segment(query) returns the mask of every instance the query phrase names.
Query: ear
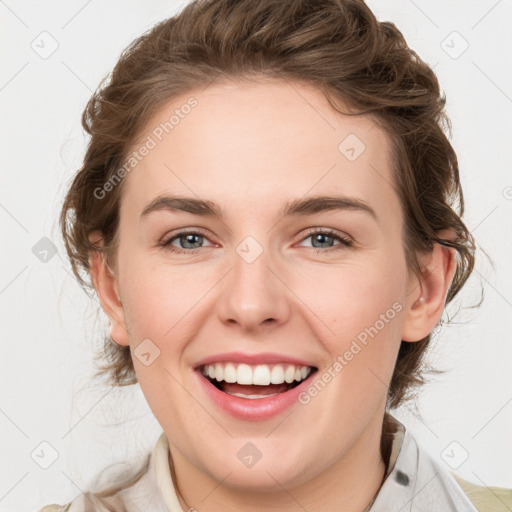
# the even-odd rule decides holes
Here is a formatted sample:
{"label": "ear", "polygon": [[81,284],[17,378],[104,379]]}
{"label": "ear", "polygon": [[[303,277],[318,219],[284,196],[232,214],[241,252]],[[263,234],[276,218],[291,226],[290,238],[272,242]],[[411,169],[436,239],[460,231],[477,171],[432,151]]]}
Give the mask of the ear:
{"label": "ear", "polygon": [[[412,342],[418,341],[430,334],[440,320],[445,304],[446,298],[456,270],[457,250],[435,243],[431,252],[421,257],[420,264],[423,270],[420,277],[415,276],[410,278],[404,321],[402,327],[402,340]],[[439,237],[443,239],[453,239],[454,235],[451,230],[445,230],[439,233]]]}
{"label": "ear", "polygon": [[[115,274],[108,265],[105,254],[99,250],[91,250],[89,254],[89,264],[91,277],[103,310],[110,320],[111,326],[110,336],[118,344],[124,346],[129,346],[129,337],[125,322],[124,308],[120,299],[118,283]],[[103,238],[101,232],[95,231],[89,237],[90,242],[99,247],[103,247]]]}

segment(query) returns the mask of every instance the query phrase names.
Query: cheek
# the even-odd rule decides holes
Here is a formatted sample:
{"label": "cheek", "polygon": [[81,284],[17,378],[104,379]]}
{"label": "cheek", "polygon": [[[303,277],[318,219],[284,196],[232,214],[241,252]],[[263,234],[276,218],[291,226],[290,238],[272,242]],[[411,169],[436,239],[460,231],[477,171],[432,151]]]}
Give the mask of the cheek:
{"label": "cheek", "polygon": [[180,345],[180,339],[187,339],[187,333],[194,327],[194,320],[200,312],[207,292],[212,286],[209,282],[207,274],[201,277],[196,271],[187,270],[183,267],[175,268],[166,265],[154,266],[148,265],[147,261],[132,261],[130,267],[126,267],[132,277],[124,283],[123,296],[126,300],[125,310],[126,322],[129,328],[131,343],[137,344],[138,340],[149,338],[162,350],[168,350],[169,345],[177,350]]}
{"label": "cheek", "polygon": [[[385,385],[391,377],[400,343],[400,336],[403,306],[402,301],[404,284],[398,258],[379,258],[379,261],[368,261],[364,264],[352,264],[337,268],[319,267],[304,275],[296,282],[298,294],[307,306],[316,315],[309,317],[318,325],[317,336],[330,356],[331,364],[331,372],[340,377],[335,379],[337,388],[357,390],[348,401],[357,400],[362,396],[370,396],[380,390],[385,392]],[[338,363],[334,369],[332,365]]]}
{"label": "cheek", "polygon": [[380,262],[368,262],[364,263],[354,262],[341,266],[315,266],[302,273],[296,278],[293,288],[304,304],[322,320],[326,327],[329,337],[345,340],[355,337],[367,327],[373,326],[378,321],[378,327],[382,327],[380,321],[381,315],[394,320],[385,324],[395,323],[397,310],[401,309],[400,304],[393,309],[393,305],[401,300],[404,284],[398,276],[399,272],[394,272],[391,264],[386,265],[382,259]]}

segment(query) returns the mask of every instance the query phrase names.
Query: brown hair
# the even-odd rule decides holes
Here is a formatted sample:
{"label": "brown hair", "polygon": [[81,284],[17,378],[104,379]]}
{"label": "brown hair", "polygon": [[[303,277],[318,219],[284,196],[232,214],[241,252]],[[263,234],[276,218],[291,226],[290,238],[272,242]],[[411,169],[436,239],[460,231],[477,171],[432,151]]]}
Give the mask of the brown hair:
{"label": "brown hair", "polygon": [[[409,270],[419,274],[418,253],[432,250],[434,242],[455,248],[458,253],[457,269],[446,300],[447,304],[455,297],[473,271],[475,244],[462,219],[464,204],[456,155],[445,133],[451,129],[438,81],[432,69],[409,48],[403,36],[392,22],[379,22],[362,0],[198,0],[189,4],[177,15],[161,22],[130,44],[121,55],[111,74],[102,81],[83,112],[82,123],[90,138],[82,167],[75,176],[63,205],[60,218],[62,233],[73,271],[83,287],[92,288],[88,275],[90,250],[104,250],[108,263],[115,267],[122,182],[100,199],[95,192],[115,177],[145,125],[158,109],[173,98],[218,80],[267,79],[299,81],[318,87],[336,110],[342,112],[336,101],[350,108],[350,115],[369,114],[385,128],[391,141],[394,161],[394,186],[400,198],[404,216],[403,245]],[[410,390],[425,382],[423,357],[431,339],[429,335],[418,342],[411,343],[402,341],[388,395],[388,406],[394,408],[410,398]],[[137,383],[129,347],[120,347],[107,336],[104,356],[107,362],[99,371],[108,375],[115,386]],[[88,236],[95,230],[102,231],[105,246],[100,248],[90,242]],[[450,241],[438,238],[439,231],[451,228],[456,235]]]}

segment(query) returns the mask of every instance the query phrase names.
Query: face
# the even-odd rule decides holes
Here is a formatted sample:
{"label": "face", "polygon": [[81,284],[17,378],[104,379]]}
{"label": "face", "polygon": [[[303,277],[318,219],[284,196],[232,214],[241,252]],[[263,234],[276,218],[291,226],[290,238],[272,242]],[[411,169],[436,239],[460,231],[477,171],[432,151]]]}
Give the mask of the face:
{"label": "face", "polygon": [[[360,459],[369,445],[379,440],[388,387],[401,341],[407,327],[406,311],[418,286],[408,275],[401,236],[403,219],[398,196],[393,188],[389,138],[368,116],[348,117],[334,111],[320,92],[309,86],[281,82],[220,84],[173,99],[150,120],[140,139],[152,147],[125,179],[120,216],[120,238],[114,283],[123,305],[116,314],[116,342],[130,346],[135,368],[145,398],[168,437],[175,466],[236,488],[275,490],[309,482],[340,464]],[[203,370],[231,381],[234,370],[238,382],[224,382],[219,390],[202,374]],[[288,374],[303,380],[297,387],[279,383]],[[179,110],[172,127],[162,134],[162,124]],[[183,107],[192,96],[197,103],[191,109]],[[250,387],[243,378],[255,379]]]}

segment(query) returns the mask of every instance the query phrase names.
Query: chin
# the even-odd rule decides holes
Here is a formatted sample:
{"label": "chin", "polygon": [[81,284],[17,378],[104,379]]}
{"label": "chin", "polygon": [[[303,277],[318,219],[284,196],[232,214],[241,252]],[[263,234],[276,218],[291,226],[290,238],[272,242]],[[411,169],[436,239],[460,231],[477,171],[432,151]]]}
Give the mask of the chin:
{"label": "chin", "polygon": [[[302,467],[297,465],[297,460],[286,460],[286,458],[280,458],[275,456],[269,457],[263,456],[250,467],[246,466],[236,458],[235,462],[223,460],[221,463],[216,464],[211,468],[205,468],[216,481],[222,482],[222,485],[231,489],[259,492],[282,492],[283,487],[287,488],[292,488],[302,484],[310,480],[315,475],[310,474],[311,469],[306,466]],[[219,468],[224,468],[220,473]]]}

